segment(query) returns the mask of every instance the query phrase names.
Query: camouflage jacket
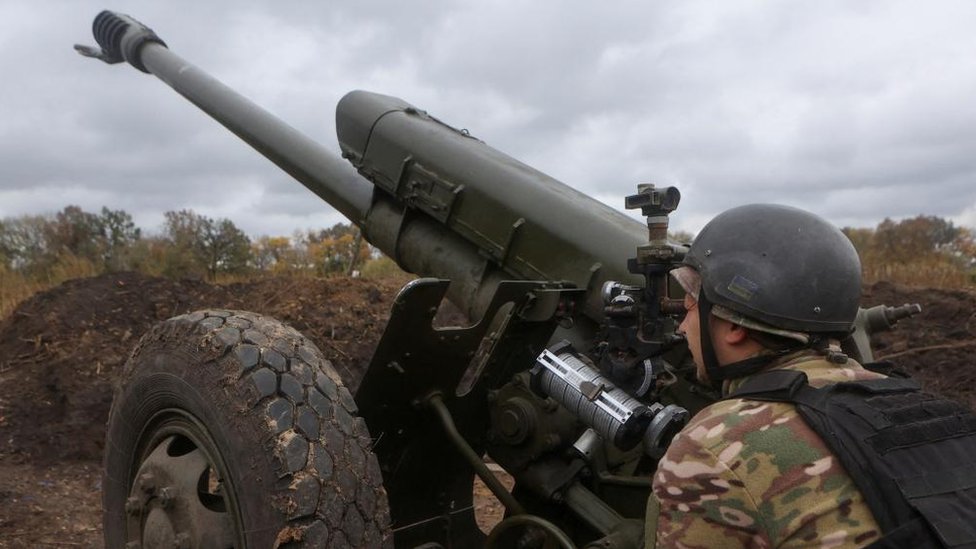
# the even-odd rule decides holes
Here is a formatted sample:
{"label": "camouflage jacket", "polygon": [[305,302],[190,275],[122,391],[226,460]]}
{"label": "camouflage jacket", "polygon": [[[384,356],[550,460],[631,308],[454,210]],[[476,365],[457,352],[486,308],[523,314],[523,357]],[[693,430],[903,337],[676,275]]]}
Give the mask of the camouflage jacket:
{"label": "camouflage jacket", "polygon": [[[657,547],[711,548],[716,547],[859,547],[877,539],[881,533],[859,490],[819,436],[810,429],[791,404],[732,399],[711,404],[696,415],[676,437],[657,467],[652,490],[660,505],[657,533]],[[835,382],[881,377],[852,361],[837,366],[812,353],[802,353],[782,359],[771,367],[804,371],[815,388]],[[735,390],[747,377],[727,382],[726,395]]]}

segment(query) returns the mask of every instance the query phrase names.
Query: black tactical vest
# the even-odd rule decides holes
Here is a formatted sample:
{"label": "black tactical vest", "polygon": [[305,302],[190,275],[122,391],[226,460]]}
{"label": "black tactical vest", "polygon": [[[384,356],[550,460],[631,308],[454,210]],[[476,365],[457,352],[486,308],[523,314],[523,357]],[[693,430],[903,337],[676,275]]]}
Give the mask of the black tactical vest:
{"label": "black tactical vest", "polygon": [[772,370],[753,376],[727,398],[793,403],[808,425],[820,436],[841,462],[863,495],[884,535],[870,547],[907,547],[913,549],[930,547],[976,548],[976,414],[963,405],[922,391],[913,379],[891,378],[838,383],[820,388],[811,387],[802,371]]}

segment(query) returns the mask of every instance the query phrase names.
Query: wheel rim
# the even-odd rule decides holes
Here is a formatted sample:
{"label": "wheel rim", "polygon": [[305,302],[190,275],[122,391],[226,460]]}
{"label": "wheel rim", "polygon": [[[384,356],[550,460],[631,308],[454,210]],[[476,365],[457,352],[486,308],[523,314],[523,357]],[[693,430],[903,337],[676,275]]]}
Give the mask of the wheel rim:
{"label": "wheel rim", "polygon": [[148,424],[139,440],[137,458],[132,467],[136,472],[130,479],[130,490],[125,504],[126,514],[127,545],[141,549],[207,547],[224,548],[245,547],[236,490],[222,455],[209,432],[199,420],[185,411],[172,409],[158,412]]}

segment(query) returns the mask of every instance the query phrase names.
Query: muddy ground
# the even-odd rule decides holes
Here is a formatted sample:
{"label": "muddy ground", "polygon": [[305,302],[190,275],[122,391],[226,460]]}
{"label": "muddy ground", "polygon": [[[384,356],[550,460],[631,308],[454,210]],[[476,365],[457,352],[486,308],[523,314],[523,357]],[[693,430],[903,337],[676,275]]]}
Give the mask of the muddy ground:
{"label": "muddy ground", "polygon": [[[403,280],[375,281],[342,278],[323,280],[276,278],[217,287],[198,281],[172,281],[130,273],[119,273],[87,279],[74,280],[25,301],[0,324],[0,547],[101,547],[100,466],[105,424],[113,391],[112,383],[133,344],[155,322],[184,312],[211,307],[251,310],[283,320],[313,340],[354,389],[388,318],[390,305]],[[891,358],[934,390],[976,406],[976,294],[960,291],[913,289],[880,282],[865,290],[865,305],[920,303],[924,313],[901,323],[898,330],[876,337],[877,355]],[[490,519],[501,512],[497,503],[482,498],[481,503]]]}

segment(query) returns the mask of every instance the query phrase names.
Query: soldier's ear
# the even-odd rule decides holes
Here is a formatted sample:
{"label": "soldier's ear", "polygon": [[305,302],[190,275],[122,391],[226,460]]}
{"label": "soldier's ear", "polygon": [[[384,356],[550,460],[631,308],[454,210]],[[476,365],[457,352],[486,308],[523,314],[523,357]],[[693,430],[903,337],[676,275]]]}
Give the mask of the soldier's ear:
{"label": "soldier's ear", "polygon": [[730,345],[738,345],[750,339],[749,335],[750,333],[748,329],[734,323],[726,321],[724,324],[722,331],[722,337],[725,342]]}

